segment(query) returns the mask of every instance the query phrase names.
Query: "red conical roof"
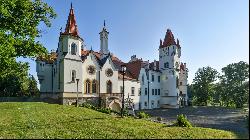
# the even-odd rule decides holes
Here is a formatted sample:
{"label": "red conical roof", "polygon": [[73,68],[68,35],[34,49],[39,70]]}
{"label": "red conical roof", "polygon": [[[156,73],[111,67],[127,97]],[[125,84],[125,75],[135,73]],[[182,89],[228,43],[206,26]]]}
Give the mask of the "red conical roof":
{"label": "red conical roof", "polygon": [[167,31],[164,39],[163,44],[160,44],[160,48],[166,47],[172,45],[176,45],[176,43],[173,35],[170,29],[167,29]]}
{"label": "red conical roof", "polygon": [[71,6],[67,22],[64,33],[61,34],[66,34],[75,36],[79,37],[79,33],[78,31],[76,22],[74,12],[72,5],[72,4],[71,2]]}

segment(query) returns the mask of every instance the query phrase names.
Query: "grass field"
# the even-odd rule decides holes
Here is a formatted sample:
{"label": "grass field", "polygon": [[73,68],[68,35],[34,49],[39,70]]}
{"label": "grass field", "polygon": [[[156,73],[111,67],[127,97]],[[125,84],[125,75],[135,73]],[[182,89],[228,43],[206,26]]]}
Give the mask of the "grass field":
{"label": "grass field", "polygon": [[93,110],[81,107],[77,108],[73,106],[66,106],[54,104],[41,103],[37,102],[35,103],[27,102],[23,103],[17,102],[4,102],[0,104],[0,139],[11,138],[73,138],[105,138],[109,139],[120,138],[161,138],[200,138],[237,138],[235,134],[231,132],[206,128],[192,127],[194,128],[166,127],[164,124],[156,123],[145,120],[129,118],[121,118],[117,116],[108,115],[103,113],[97,112]]}

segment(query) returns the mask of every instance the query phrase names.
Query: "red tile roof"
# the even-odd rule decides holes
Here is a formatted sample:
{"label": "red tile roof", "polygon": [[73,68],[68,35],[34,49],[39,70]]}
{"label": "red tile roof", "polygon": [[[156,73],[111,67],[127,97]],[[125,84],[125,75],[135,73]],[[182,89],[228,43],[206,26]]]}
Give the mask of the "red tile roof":
{"label": "red tile roof", "polygon": [[73,8],[71,3],[71,8],[69,14],[67,22],[65,29],[66,30],[62,33],[60,34],[67,35],[72,35],[78,37],[79,37],[79,33],[77,27],[76,21]]}
{"label": "red tile roof", "polygon": [[141,68],[142,68],[142,61],[140,60],[135,60],[137,61],[133,61],[126,64],[127,69],[130,73],[131,71],[131,73],[133,77],[134,78],[138,80]]}
{"label": "red tile roof", "polygon": [[180,47],[178,38],[177,40],[177,44],[175,41],[174,36],[169,28],[168,30],[167,28],[167,31],[165,35],[165,37],[163,43],[162,42],[161,38],[160,41],[160,48],[169,47],[167,46],[174,45],[178,45],[176,46]]}
{"label": "red tile roof", "polygon": [[180,68],[181,70],[185,71],[185,68],[183,63],[181,63]]}

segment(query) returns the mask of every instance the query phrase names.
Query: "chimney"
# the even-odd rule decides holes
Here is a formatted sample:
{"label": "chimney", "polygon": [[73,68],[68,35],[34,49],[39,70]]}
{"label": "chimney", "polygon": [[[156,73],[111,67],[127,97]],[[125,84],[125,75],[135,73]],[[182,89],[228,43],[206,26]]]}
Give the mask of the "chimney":
{"label": "chimney", "polygon": [[154,70],[156,70],[156,60],[154,60]]}

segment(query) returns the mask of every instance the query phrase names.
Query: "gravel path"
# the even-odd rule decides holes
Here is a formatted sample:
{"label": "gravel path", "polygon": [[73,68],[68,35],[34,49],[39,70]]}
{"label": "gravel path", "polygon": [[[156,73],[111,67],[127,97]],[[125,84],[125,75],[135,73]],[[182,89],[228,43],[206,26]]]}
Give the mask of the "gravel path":
{"label": "gravel path", "polygon": [[196,126],[219,129],[232,131],[243,134],[244,135],[249,136],[249,133],[247,128],[246,125],[245,115],[249,114],[247,113],[249,112],[242,113],[244,112],[240,109],[233,109],[222,107],[184,107],[186,108],[174,109],[162,109],[146,110],[142,110],[151,115],[153,120],[156,120],[157,117],[162,117],[164,122],[168,124],[170,124],[177,119],[177,115],[179,114],[183,114],[187,116],[188,120],[195,126]]}

